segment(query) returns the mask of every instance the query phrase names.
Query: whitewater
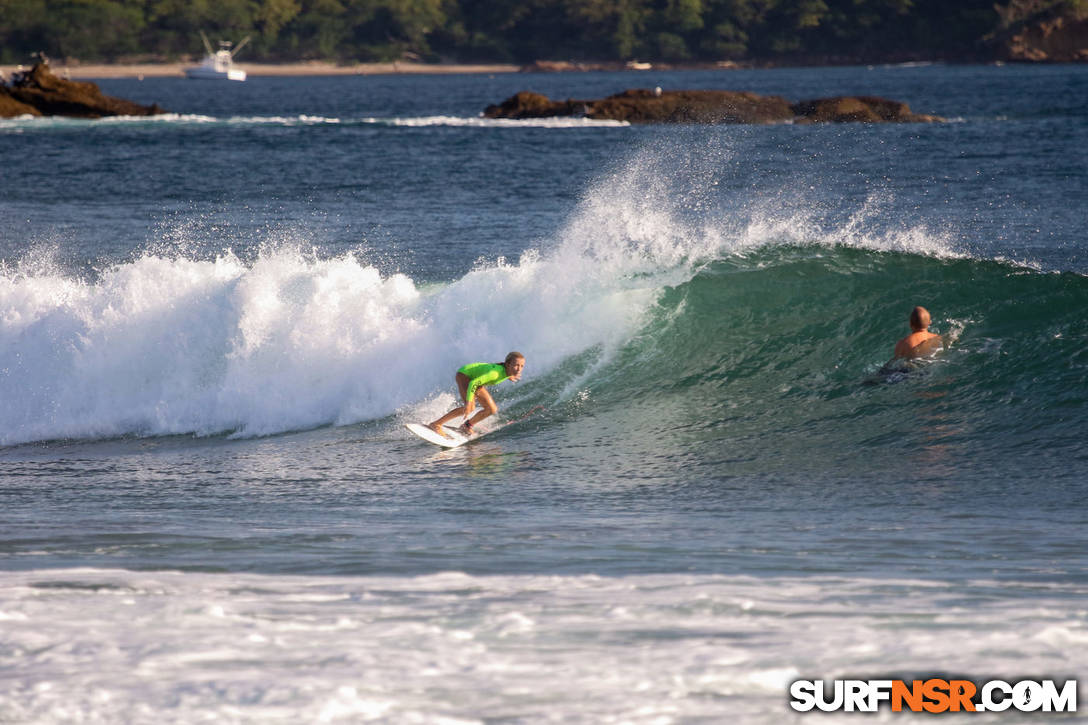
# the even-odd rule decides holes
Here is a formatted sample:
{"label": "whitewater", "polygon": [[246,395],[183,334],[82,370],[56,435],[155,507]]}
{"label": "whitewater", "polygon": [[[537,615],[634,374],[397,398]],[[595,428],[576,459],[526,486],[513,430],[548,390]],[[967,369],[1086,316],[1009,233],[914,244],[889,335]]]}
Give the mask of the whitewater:
{"label": "whitewater", "polygon": [[292,248],[265,251],[249,266],[230,253],[211,261],[147,256],[103,271],[92,283],[56,274],[15,271],[5,275],[0,300],[6,312],[2,331],[5,410],[1,443],[8,445],[38,440],[191,433],[261,435],[382,418],[443,388],[459,361],[510,346],[511,339],[540,352],[533,360],[542,374],[566,358],[596,346],[613,346],[629,333],[649,297],[640,284],[612,286],[593,281],[602,270],[594,267],[584,279],[562,274],[563,264],[527,254],[517,264],[482,267],[451,284],[420,289],[407,275],[384,276],[352,254],[324,260]]}
{"label": "whitewater", "polygon": [[[660,722],[716,719],[763,720],[784,704],[787,684],[817,670],[829,677],[864,672],[925,677],[939,658],[951,672],[1075,674],[1076,660],[1059,652],[1085,646],[1085,634],[1066,608],[1086,593],[1083,588],[1059,587],[1032,593],[1031,611],[994,597],[995,584],[980,581],[967,588],[921,580],[654,576],[623,578],[535,576],[477,577],[451,573],[412,578],[297,577],[293,578],[65,570],[43,583],[40,576],[8,578],[1,607],[7,624],[22,627],[10,644],[15,654],[34,662],[34,677],[17,677],[0,701],[8,717],[21,722],[82,720],[108,723],[120,712],[128,721],[181,723],[214,718],[234,722],[419,722],[476,723],[502,718],[522,722]],[[1024,660],[1008,650],[1021,648],[1025,628],[1037,654]],[[26,623],[44,616],[54,627],[28,633]],[[946,636],[953,629],[971,635],[972,647]],[[779,712],[778,722],[803,721],[804,715]],[[827,651],[838,652],[835,670],[826,669]],[[884,712],[881,721],[904,719]],[[803,648],[794,640],[807,631]],[[979,720],[962,714],[954,722]]]}

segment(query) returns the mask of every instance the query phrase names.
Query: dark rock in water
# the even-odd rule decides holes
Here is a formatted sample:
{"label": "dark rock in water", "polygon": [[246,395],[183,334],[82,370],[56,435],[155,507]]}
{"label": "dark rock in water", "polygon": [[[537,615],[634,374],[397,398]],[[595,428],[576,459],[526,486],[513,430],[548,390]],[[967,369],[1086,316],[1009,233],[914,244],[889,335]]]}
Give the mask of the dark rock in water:
{"label": "dark rock in water", "polygon": [[492,118],[523,119],[579,115],[578,111],[582,109],[582,103],[573,101],[555,102],[541,94],[526,91],[522,91],[507,99],[498,105],[488,106],[484,113],[485,117]]}
{"label": "dark rock in water", "polygon": [[46,63],[38,63],[28,72],[16,74],[10,86],[0,86],[0,117],[11,117],[27,114],[36,115],[96,118],[111,116],[145,116],[161,114],[167,112],[156,104],[146,106],[130,101],[103,95],[95,83],[65,80],[53,75]]}
{"label": "dark rock in water", "polygon": [[706,90],[670,91],[636,89],[627,91],[599,100],[578,100],[554,101],[540,94],[524,91],[509,98],[500,104],[487,107],[483,115],[488,118],[520,119],[563,116],[581,116],[595,120],[612,120],[636,123],[729,123],[750,124],[796,122],[928,122],[943,121],[939,117],[913,113],[905,103],[874,97],[844,97],[803,101],[792,105],[785,99],[778,96],[764,96],[747,92]]}
{"label": "dark rock in water", "polygon": [[938,122],[945,120],[936,116],[912,113],[908,104],[877,97],[864,96],[862,97],[839,97],[802,101],[791,106],[799,121],[808,123],[825,122]]}
{"label": "dark rock in water", "polygon": [[779,96],[760,96],[754,93],[726,91],[667,91],[629,90],[592,103],[589,117],[598,120],[615,120],[636,123],[705,123],[709,124],[728,123],[753,124],[781,122],[792,117],[788,102]]}
{"label": "dark rock in water", "polygon": [[509,98],[501,104],[490,106],[484,111],[484,117],[519,119],[564,116],[580,116],[596,120],[611,120],[635,123],[771,123],[789,120],[793,115],[786,100],[776,96],[766,97],[744,92],[718,91],[674,91],[660,92],[637,89],[627,91],[599,100],[578,100],[554,101],[540,94],[524,91]]}
{"label": "dark rock in water", "polygon": [[13,97],[8,87],[0,84],[0,118],[12,118],[26,115],[35,116],[42,116],[41,112],[36,108],[20,101]]}

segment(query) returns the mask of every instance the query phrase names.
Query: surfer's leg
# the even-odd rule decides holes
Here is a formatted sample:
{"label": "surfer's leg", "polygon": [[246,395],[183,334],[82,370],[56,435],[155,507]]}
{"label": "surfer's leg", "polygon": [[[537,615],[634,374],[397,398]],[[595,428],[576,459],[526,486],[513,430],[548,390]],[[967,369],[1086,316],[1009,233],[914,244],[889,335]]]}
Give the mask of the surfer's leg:
{"label": "surfer's leg", "polygon": [[480,409],[469,421],[470,426],[474,426],[484,419],[497,412],[497,407],[486,388],[482,386],[477,388],[476,395],[477,402]]}
{"label": "surfer's leg", "polygon": [[451,421],[463,417],[464,413],[464,406],[454,409],[440,418],[428,424],[428,427],[443,437],[450,437],[444,430],[442,426]]}
{"label": "surfer's leg", "polygon": [[[463,417],[465,412],[465,406],[463,405],[452,410],[427,426],[444,437],[449,437],[447,433],[443,430],[443,425],[453,420]],[[469,382],[468,377],[458,371],[455,378],[458,386],[460,396],[463,401],[467,399],[467,390]]]}

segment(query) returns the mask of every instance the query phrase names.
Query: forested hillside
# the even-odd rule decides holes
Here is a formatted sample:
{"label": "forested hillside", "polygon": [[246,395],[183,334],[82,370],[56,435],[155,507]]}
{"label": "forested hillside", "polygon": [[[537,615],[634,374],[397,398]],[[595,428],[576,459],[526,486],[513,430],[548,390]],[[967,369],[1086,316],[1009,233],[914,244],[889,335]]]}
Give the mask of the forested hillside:
{"label": "forested hillside", "polygon": [[615,62],[634,59],[675,63],[746,61],[759,63],[866,62],[922,60],[988,60],[998,56],[997,43],[1035,17],[1062,15],[1081,19],[1088,8],[1088,0],[1018,0],[995,4],[994,0],[0,0],[0,63],[25,63],[35,51],[70,61],[175,60],[202,54],[201,30],[214,40],[252,37],[244,58],[255,61],[335,60],[340,61],[384,61],[405,58],[437,62],[529,62],[542,59]]}

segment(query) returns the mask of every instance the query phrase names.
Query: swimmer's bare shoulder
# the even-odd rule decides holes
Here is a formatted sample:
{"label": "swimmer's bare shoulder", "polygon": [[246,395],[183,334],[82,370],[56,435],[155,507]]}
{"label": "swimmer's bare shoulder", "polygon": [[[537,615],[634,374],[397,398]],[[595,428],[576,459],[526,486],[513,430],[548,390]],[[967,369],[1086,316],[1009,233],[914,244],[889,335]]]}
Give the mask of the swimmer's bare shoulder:
{"label": "swimmer's bare shoulder", "polygon": [[945,340],[938,334],[926,332],[912,334],[899,342],[895,347],[894,356],[898,358],[911,359],[931,355],[947,347]]}
{"label": "swimmer's bare shoulder", "polygon": [[929,312],[923,307],[919,306],[913,309],[910,315],[909,321],[912,333],[900,340],[895,346],[893,354],[895,358],[910,359],[931,355],[947,345],[940,335],[927,331],[931,320]]}

